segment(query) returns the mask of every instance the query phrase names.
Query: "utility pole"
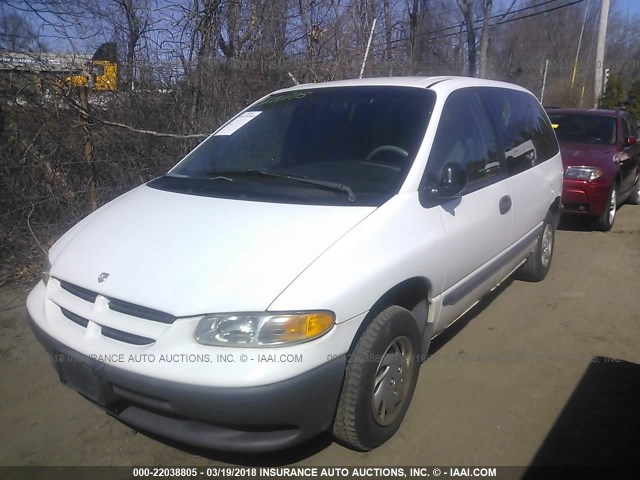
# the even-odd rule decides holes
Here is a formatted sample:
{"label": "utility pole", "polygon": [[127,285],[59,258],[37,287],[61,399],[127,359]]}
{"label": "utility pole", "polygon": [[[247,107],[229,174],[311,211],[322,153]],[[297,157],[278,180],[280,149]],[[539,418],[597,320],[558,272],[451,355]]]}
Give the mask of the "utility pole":
{"label": "utility pole", "polygon": [[595,83],[594,81],[595,89],[594,108],[598,108],[599,102],[602,95],[604,60],[606,41],[606,34],[610,4],[610,0],[601,0],[601,4],[599,26],[596,56]]}
{"label": "utility pole", "polygon": [[93,211],[97,210],[97,203],[96,172],[94,158],[94,149],[91,134],[91,122],[89,102],[89,85],[83,85],[78,87],[81,108],[82,112],[81,116],[83,129],[85,134],[84,155],[84,159],[88,166],[89,174],[89,182],[90,202]]}
{"label": "utility pole", "polygon": [[570,97],[572,100],[572,95],[576,77],[578,65],[579,55],[583,39],[586,22],[589,9],[590,0],[588,0],[585,8],[585,12],[582,25],[575,59],[574,64],[571,81],[570,90]]}
{"label": "utility pole", "polygon": [[545,65],[544,67],[543,78],[542,89],[540,99],[540,103],[544,105],[544,98],[546,86],[548,69],[549,59],[546,59]]}
{"label": "utility pole", "polygon": [[361,69],[359,76],[359,78],[362,78],[364,73],[365,68],[372,40],[374,33],[377,20],[378,19],[374,18],[372,24],[372,26],[368,40]]}

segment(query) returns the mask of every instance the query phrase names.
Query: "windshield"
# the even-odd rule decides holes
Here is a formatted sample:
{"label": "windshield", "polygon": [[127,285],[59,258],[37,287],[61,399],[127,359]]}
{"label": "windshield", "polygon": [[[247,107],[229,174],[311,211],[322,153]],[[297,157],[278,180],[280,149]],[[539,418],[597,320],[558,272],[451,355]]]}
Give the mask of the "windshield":
{"label": "windshield", "polygon": [[424,136],[435,98],[433,92],[421,89],[402,87],[339,87],[302,90],[271,95],[235,118],[205,141],[164,177],[149,185],[194,194],[279,202],[323,204],[358,204],[379,205],[397,192],[411,165]]}
{"label": "windshield", "polygon": [[595,144],[612,145],[616,143],[616,117],[580,114],[550,114],[549,117],[554,127],[559,142],[571,142],[591,144]]}

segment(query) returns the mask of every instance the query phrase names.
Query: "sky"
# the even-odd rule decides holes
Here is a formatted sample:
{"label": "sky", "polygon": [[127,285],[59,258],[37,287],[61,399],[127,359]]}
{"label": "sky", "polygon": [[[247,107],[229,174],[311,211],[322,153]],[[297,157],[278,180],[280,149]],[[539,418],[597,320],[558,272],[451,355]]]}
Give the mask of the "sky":
{"label": "sky", "polygon": [[631,11],[638,12],[640,11],[640,0],[618,0],[618,4],[619,3],[621,7],[628,9]]}

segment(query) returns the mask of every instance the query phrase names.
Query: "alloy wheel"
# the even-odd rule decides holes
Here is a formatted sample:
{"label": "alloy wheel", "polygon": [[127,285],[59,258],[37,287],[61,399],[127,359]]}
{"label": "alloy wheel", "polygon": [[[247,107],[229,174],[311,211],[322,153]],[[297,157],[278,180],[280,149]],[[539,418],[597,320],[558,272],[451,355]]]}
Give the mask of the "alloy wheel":
{"label": "alloy wheel", "polygon": [[609,207],[609,223],[612,224],[615,218],[617,206],[617,191],[615,187],[612,190],[610,202]]}

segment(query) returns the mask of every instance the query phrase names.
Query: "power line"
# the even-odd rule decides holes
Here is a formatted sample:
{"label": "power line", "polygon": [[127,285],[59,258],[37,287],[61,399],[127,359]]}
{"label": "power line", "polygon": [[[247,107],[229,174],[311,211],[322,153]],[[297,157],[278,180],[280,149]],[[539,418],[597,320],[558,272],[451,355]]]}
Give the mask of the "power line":
{"label": "power line", "polygon": [[[557,2],[562,0],[547,0],[538,4],[532,5],[518,9],[509,11],[507,10],[495,14],[489,17],[491,19],[500,18],[505,16],[514,14],[529,10],[543,6],[548,4]],[[465,22],[461,22],[456,24],[436,30],[429,31],[426,34],[439,33],[448,30],[465,26]],[[477,19],[472,23],[481,23],[484,21],[484,17]],[[425,35],[424,33],[420,35]]]}
{"label": "power line", "polygon": [[[496,23],[492,26],[497,26],[534,17],[569,7],[581,3],[587,0],[575,0],[569,3],[537,12],[525,15],[515,18],[507,19]],[[426,40],[431,41],[449,37],[467,32],[467,30],[465,29],[459,31],[429,38]],[[395,39],[391,43],[396,43],[406,41],[410,38],[407,36]],[[423,37],[435,33],[431,31],[416,35],[416,37]],[[383,49],[372,52],[375,54],[384,52],[387,47],[383,44]],[[527,8],[527,9],[536,8],[545,4],[539,4]],[[473,28],[474,31],[481,30],[482,26]],[[442,29],[438,31],[444,31],[454,27],[453,26],[445,29]],[[551,0],[544,3],[549,3],[560,0]],[[458,27],[465,25],[463,24],[459,24]],[[519,11],[523,11],[526,9],[522,9]]]}

